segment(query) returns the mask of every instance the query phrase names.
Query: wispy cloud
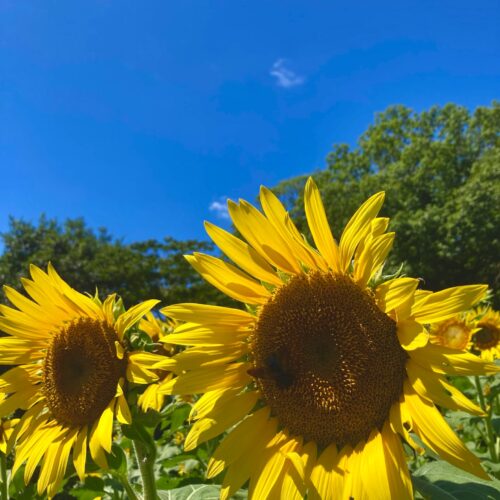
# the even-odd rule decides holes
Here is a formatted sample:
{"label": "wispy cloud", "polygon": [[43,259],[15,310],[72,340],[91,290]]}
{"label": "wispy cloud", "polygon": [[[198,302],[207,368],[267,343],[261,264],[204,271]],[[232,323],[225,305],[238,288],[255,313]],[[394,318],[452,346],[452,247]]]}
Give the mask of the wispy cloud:
{"label": "wispy cloud", "polygon": [[213,201],[209,206],[209,210],[215,214],[217,218],[226,220],[230,219],[226,202],[226,197],[222,197],[218,199],[220,200]]}
{"label": "wispy cloud", "polygon": [[284,88],[290,88],[301,85],[305,82],[305,78],[303,76],[299,75],[289,68],[285,59],[280,58],[274,62],[272,67],[270,71],[270,75],[275,77],[277,85]]}

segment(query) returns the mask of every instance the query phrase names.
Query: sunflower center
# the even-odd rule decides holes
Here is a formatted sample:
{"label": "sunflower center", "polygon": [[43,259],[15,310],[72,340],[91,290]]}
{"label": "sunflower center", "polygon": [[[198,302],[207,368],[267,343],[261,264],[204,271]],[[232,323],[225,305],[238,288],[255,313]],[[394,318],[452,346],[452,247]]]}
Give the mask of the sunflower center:
{"label": "sunflower center", "polygon": [[474,342],[477,348],[482,350],[489,349],[493,347],[497,346],[500,340],[500,330],[494,325],[487,323],[483,323],[479,322],[478,325],[481,329],[474,334]]}
{"label": "sunflower center", "polygon": [[78,318],[53,335],[44,363],[44,394],[51,412],[59,422],[69,425],[80,425],[91,424],[99,417],[115,395],[119,379],[125,376],[126,360],[117,358],[115,343],[118,339],[113,328],[101,321],[89,318]]}
{"label": "sunflower center", "polygon": [[407,355],[398,342],[395,322],[379,309],[372,297],[356,285],[349,277],[327,273],[314,272],[294,277],[276,292],[272,298],[261,310],[253,337],[252,348],[255,368],[251,370],[267,403],[282,425],[292,433],[326,446],[332,443],[354,445],[367,438],[374,428],[381,428],[388,415],[391,406],[402,395]]}
{"label": "sunflower center", "polygon": [[437,335],[440,340],[440,344],[447,347],[455,349],[464,349],[466,348],[470,338],[470,331],[464,324],[453,319],[445,323],[438,329]]}

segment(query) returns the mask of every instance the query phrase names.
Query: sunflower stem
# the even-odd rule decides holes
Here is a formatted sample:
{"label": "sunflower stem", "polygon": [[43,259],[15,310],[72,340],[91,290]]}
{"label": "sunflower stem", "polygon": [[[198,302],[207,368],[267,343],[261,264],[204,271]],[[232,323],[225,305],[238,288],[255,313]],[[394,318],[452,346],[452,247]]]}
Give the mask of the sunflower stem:
{"label": "sunflower stem", "polygon": [[133,447],[136,457],[140,472],[143,485],[143,500],[157,500],[158,496],[157,495],[156,484],[154,472],[154,467],[156,451],[148,446],[143,442],[134,438],[133,442]]}
{"label": "sunflower stem", "polygon": [[0,470],[1,482],[0,486],[1,490],[1,500],[9,500],[8,491],[7,472],[6,455],[2,452],[0,452]]}
{"label": "sunflower stem", "polygon": [[130,498],[130,500],[139,500],[139,498],[132,486],[128,480],[127,476],[116,471],[110,470],[109,472],[115,479],[119,481],[125,490],[126,494],[127,494],[127,498]]}
{"label": "sunflower stem", "polygon": [[496,463],[498,460],[495,444],[495,435],[492,424],[491,420],[492,414],[492,407],[488,408],[485,399],[483,392],[481,381],[479,376],[475,376],[476,389],[477,389],[480,406],[487,415],[484,419],[486,429],[488,438],[487,439],[488,447],[490,455],[492,462]]}

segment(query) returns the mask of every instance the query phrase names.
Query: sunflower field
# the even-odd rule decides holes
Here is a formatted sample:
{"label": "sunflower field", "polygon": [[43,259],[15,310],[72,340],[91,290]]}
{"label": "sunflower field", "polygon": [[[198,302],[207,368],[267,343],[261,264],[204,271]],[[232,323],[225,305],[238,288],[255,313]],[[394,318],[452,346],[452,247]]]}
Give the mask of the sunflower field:
{"label": "sunflower field", "polygon": [[38,226],[12,218],[0,262],[3,296],[0,313],[0,500],[12,498],[189,500],[210,499],[374,499],[500,499],[500,107],[497,102],[471,113],[455,104],[418,113],[397,105],[378,115],[354,149],[336,144],[323,170],[283,182],[272,189],[262,186],[255,200],[227,201],[232,231],[205,222],[209,242],[165,240],[124,245],[103,231],[96,235],[82,220],[68,220],[62,225],[42,217]]}

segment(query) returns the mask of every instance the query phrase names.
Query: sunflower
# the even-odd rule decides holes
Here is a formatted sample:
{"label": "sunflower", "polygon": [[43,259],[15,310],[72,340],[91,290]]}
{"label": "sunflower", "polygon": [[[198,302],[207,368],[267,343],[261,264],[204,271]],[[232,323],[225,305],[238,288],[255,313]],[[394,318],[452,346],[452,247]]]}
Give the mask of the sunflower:
{"label": "sunflower", "polygon": [[484,360],[491,361],[500,357],[500,312],[494,310],[490,307],[485,308],[483,307],[475,311],[476,319],[476,330],[472,337],[472,345],[471,350],[481,356]]}
{"label": "sunflower", "polygon": [[245,201],[227,203],[234,226],[247,242],[207,222],[206,231],[226,256],[239,266],[200,252],[186,258],[213,286],[246,305],[246,310],[190,303],[171,305],[161,312],[182,323],[167,339],[170,344],[193,346],[175,356],[177,377],[162,385],[165,394],[201,394],[190,414],[195,421],[185,441],[186,451],[230,429],[210,459],[206,475],[211,478],[225,470],[220,497],[226,499],[248,481],[250,498],[350,498],[412,498],[412,486],[402,445],[403,440],[422,453],[410,430],[431,450],[460,468],[487,479],[478,459],[458,439],[434,405],[485,414],[449,383],[445,375],[495,372],[497,367],[472,355],[428,343],[428,326],[453,317],[483,297],[487,286],[475,285],[451,288],[435,293],[416,291],[419,280],[401,276],[383,282],[380,272],[394,239],[394,232],[386,233],[388,219],[376,217],[384,200],[384,193],[375,194],[360,207],[347,224],[338,244],[332,235],[318,189],[311,178],[305,188],[305,213],[316,249],[302,237],[277,197],[263,186],[259,195],[264,214]]}
{"label": "sunflower", "polygon": [[472,335],[476,330],[474,323],[468,314],[461,314],[463,315],[458,315],[445,321],[432,325],[430,332],[430,341],[435,344],[454,349],[463,350],[467,349],[471,344]]}
{"label": "sunflower", "polygon": [[5,295],[16,308],[0,305],[0,329],[9,336],[0,339],[0,364],[18,365],[0,376],[0,392],[8,396],[0,402],[0,419],[17,409],[26,410],[15,429],[13,438],[16,442],[16,454],[12,474],[25,462],[24,478],[27,484],[40,461],[41,466],[37,487],[39,495],[46,491],[51,498],[58,490],[64,477],[71,449],[75,469],[80,479],[84,479],[88,447],[94,461],[103,468],[107,467],[106,453],[111,452],[114,417],[121,423],[131,423],[130,411],[125,396],[126,380],[143,385],[159,378],[153,371],[164,357],[152,353],[129,350],[125,333],[159,301],[150,300],[137,305],[120,314],[116,295],[111,295],[103,302],[80,293],[70,287],[49,264],[47,273],[35,266],[30,267],[31,279],[21,280],[29,298],[9,287],[4,287]]}
{"label": "sunflower", "polygon": [[[158,343],[169,333],[171,333],[175,326],[175,322],[168,320],[164,321],[154,315],[149,311],[139,323],[138,328],[149,336],[153,342]],[[159,392],[159,382],[148,385],[142,394],[138,397],[138,406],[145,412],[150,409],[160,411],[163,406],[165,398],[165,394]],[[157,352],[169,357],[173,355],[176,347],[163,342]],[[172,379],[172,373],[168,372],[163,380],[164,382]]]}

